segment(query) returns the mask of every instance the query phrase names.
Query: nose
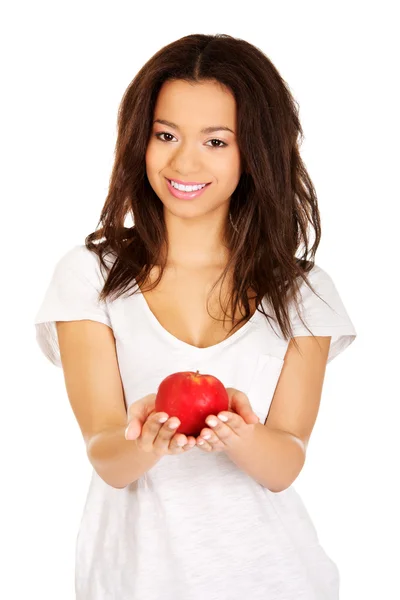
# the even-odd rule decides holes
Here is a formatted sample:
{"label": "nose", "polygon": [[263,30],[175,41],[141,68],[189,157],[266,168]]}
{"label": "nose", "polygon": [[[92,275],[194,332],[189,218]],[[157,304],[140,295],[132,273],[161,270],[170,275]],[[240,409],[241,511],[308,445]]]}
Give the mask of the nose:
{"label": "nose", "polygon": [[[173,171],[182,174],[183,176],[187,176],[184,174],[194,174],[197,172],[201,172],[201,161],[199,160],[197,152],[187,144],[183,144],[175,150],[172,157],[170,161],[170,166]],[[195,181],[196,177],[193,175],[192,179]]]}

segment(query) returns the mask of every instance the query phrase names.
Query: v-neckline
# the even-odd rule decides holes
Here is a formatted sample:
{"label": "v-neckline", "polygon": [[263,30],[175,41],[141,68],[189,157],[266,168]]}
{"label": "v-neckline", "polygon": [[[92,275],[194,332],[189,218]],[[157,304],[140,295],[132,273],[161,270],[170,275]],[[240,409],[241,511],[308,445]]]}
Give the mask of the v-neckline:
{"label": "v-neckline", "polygon": [[165,338],[176,347],[200,355],[205,355],[222,350],[234,342],[243,335],[245,334],[261,314],[258,309],[260,305],[259,304],[252,316],[235,332],[220,342],[206,347],[198,347],[188,343],[175,336],[166,329],[160,322],[151,309],[143,293],[138,285],[136,280],[134,280],[138,290],[138,297],[139,295],[144,310],[155,329]]}

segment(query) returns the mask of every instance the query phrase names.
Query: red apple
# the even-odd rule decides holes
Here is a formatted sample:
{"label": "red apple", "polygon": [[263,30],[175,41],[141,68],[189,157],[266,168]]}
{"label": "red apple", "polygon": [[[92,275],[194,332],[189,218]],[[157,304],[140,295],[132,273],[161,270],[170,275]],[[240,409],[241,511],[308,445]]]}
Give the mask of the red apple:
{"label": "red apple", "polygon": [[226,411],[229,407],[229,399],[227,391],[221,381],[214,376],[207,374],[202,374],[189,371],[173,373],[165,378],[160,384],[157,391],[155,402],[155,412],[166,412],[170,417],[175,416],[180,420],[180,425],[174,432],[197,437],[204,427],[208,427],[205,418],[211,414],[216,415],[221,411]]}

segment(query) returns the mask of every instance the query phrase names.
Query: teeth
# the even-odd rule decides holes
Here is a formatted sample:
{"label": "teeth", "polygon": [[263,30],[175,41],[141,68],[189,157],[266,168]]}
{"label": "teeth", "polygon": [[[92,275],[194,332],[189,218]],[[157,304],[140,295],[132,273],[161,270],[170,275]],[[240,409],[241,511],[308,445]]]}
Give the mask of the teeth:
{"label": "teeth", "polygon": [[182,184],[178,184],[171,180],[171,185],[175,188],[181,191],[184,191],[189,192],[198,190],[203,188],[206,184],[197,185],[191,186],[186,186]]}

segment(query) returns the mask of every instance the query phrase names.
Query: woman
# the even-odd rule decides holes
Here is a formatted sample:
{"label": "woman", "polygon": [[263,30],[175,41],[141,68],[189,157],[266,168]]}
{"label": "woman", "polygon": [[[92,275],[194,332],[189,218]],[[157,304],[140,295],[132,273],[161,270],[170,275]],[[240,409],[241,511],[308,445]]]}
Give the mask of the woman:
{"label": "woman", "polygon": [[[63,369],[67,393],[83,436],[93,471],[76,547],[76,597],[80,600],[196,600],[211,599],[336,600],[339,596],[339,571],[320,545],[315,528],[293,484],[305,464],[306,450],[318,412],[326,365],[356,338],[356,332],[330,275],[313,261],[322,235],[316,194],[299,153],[299,138],[302,134],[297,107],[286,84],[268,58],[252,44],[229,36],[196,34],[185,37],[161,49],[144,65],[127,89],[120,106],[115,160],[108,195],[100,217],[101,229],[87,236],[84,245],[75,246],[59,260],[35,320],[38,344],[48,358]],[[170,373],[197,370],[217,376],[229,392],[229,410],[209,417],[198,437],[185,435],[176,416],[155,411],[155,397],[160,382]],[[315,230],[315,242],[309,250],[308,224]],[[126,215],[132,215],[134,226],[125,227]]]}

